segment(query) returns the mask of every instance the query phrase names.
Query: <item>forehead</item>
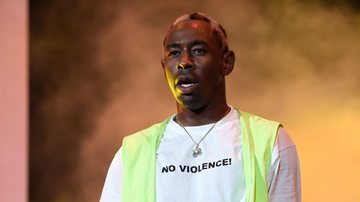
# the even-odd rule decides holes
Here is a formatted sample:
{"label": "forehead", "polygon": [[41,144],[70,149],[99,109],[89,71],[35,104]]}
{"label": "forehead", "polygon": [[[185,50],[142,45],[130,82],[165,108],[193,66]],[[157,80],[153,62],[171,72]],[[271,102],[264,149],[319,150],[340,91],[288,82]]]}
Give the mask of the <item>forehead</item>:
{"label": "forehead", "polygon": [[184,44],[189,43],[195,41],[202,41],[208,44],[216,43],[216,41],[215,37],[213,33],[213,29],[211,28],[210,24],[204,21],[200,20],[189,20],[187,21],[183,21],[178,23],[171,28],[167,34],[166,37],[165,44],[164,42],[165,47],[175,43],[178,44]]}

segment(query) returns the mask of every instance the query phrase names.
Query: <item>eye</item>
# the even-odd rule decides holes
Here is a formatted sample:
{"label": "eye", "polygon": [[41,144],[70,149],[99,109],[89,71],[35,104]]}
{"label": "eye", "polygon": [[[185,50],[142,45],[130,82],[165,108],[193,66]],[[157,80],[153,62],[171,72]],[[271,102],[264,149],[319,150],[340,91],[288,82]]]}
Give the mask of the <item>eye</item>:
{"label": "eye", "polygon": [[176,50],[170,50],[168,54],[169,55],[167,56],[171,58],[176,57],[180,55],[180,51]]}
{"label": "eye", "polygon": [[197,48],[192,50],[192,55],[199,56],[201,56],[205,54],[206,52],[207,51],[201,48]]}

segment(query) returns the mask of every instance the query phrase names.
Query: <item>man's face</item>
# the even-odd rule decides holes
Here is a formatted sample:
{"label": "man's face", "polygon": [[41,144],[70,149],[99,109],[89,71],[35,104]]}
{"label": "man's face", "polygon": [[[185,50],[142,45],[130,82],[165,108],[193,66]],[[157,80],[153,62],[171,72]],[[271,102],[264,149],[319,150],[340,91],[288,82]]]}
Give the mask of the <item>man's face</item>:
{"label": "man's face", "polygon": [[195,20],[181,22],[177,24],[168,32],[164,45],[164,57],[162,63],[169,86],[178,104],[192,110],[200,109],[208,105],[214,104],[218,98],[226,95],[222,92],[225,90],[224,75],[222,71],[224,64],[222,52],[210,26],[206,21]]}

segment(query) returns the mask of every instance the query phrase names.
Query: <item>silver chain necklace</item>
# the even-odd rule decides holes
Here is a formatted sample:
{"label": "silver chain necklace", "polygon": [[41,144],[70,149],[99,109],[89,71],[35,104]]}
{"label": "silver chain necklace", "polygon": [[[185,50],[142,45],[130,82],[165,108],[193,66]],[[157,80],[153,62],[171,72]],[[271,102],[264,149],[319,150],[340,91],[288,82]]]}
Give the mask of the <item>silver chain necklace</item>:
{"label": "silver chain necklace", "polygon": [[[215,122],[202,138],[201,138],[199,142],[196,142],[190,134],[186,129],[181,123],[178,118],[177,121],[179,124],[184,130],[191,139],[195,144],[196,145],[194,149],[192,150],[193,154],[192,155],[194,158],[202,154],[201,149],[199,146],[199,145],[204,139],[212,130],[215,126],[222,118],[219,121]],[[224,117],[230,112],[231,108],[228,108],[228,109],[224,116],[222,117]]]}
{"label": "silver chain necklace", "polygon": [[195,144],[196,145],[194,149],[192,150],[193,154],[192,155],[194,158],[202,154],[201,149],[199,146],[199,145],[204,139],[211,131],[213,129],[217,122],[212,125],[212,126],[200,140],[199,142],[196,142],[190,134],[186,129],[180,122],[181,121],[177,120],[180,126],[184,129],[187,134]]}

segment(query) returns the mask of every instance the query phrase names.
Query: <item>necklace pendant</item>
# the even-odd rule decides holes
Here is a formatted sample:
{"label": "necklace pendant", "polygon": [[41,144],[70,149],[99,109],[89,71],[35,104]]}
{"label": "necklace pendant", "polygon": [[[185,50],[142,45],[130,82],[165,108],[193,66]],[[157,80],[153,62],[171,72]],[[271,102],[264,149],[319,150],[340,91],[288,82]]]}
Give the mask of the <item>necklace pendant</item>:
{"label": "necklace pendant", "polygon": [[193,150],[193,156],[194,158],[202,154],[201,149],[197,144],[196,146]]}

